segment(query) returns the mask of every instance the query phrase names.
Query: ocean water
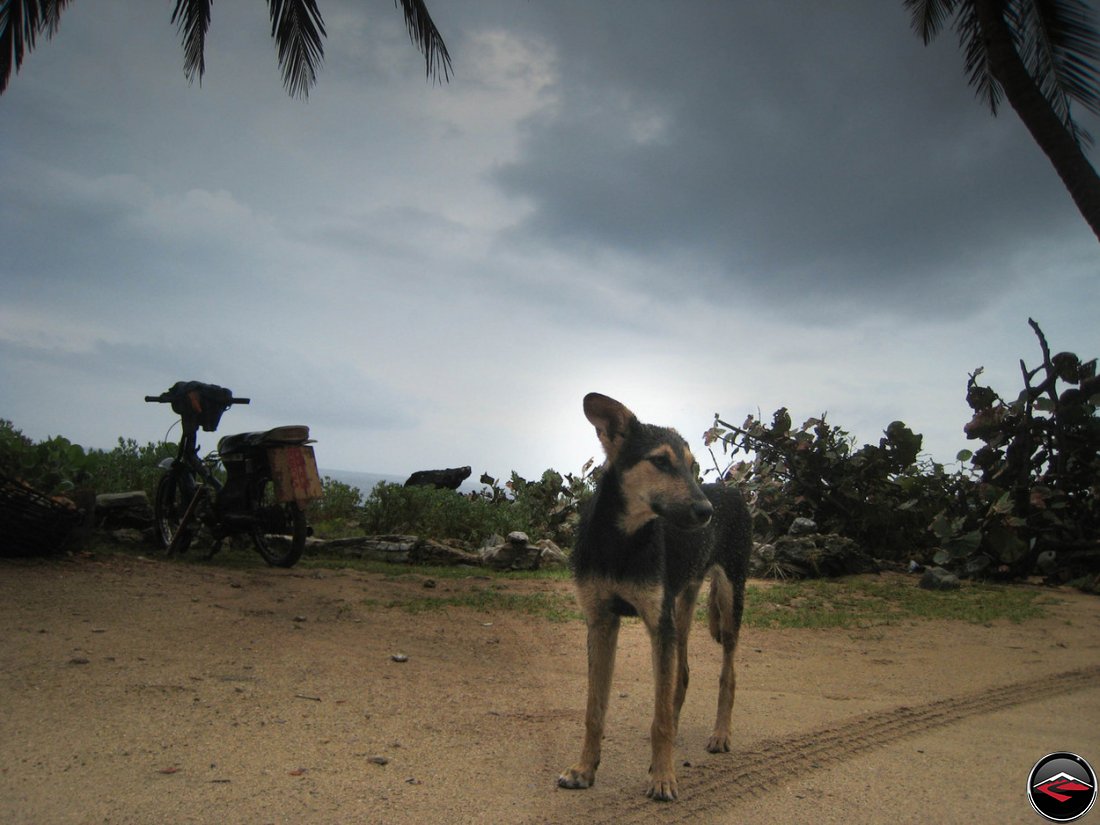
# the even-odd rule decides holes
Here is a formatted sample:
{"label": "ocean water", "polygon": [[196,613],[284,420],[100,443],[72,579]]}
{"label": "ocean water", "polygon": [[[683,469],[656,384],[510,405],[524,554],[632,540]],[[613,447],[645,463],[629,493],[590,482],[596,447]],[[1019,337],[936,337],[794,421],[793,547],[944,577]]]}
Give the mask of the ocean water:
{"label": "ocean water", "polygon": [[372,489],[379,483],[384,482],[403,484],[407,477],[366,472],[319,468],[319,472],[322,478],[328,477],[353,487],[357,487],[365,495],[369,494]]}

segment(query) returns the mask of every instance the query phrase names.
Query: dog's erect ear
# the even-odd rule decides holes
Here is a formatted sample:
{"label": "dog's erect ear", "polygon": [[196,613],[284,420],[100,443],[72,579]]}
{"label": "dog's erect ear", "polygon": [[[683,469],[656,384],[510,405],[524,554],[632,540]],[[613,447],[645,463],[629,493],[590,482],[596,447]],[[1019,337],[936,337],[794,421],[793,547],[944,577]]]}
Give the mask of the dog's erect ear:
{"label": "dog's erect ear", "polygon": [[636,421],[635,415],[620,402],[599,393],[590,393],[584,397],[583,404],[585,415],[595,428],[600,442],[609,461],[613,462],[631,424]]}

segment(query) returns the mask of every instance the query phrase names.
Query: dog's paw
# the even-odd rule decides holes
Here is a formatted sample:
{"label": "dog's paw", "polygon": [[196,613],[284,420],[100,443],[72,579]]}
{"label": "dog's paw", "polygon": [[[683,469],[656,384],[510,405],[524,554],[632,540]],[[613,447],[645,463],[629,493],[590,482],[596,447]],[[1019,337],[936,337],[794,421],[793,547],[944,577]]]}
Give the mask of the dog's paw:
{"label": "dog's paw", "polygon": [[706,750],[711,753],[727,753],[731,751],[731,738],[729,734],[716,733],[711,736],[706,746]]}
{"label": "dog's paw", "polygon": [[676,800],[678,796],[676,776],[671,773],[663,777],[655,776],[651,777],[649,789],[646,794],[649,798],[655,801],[667,802]]}
{"label": "dog's paw", "polygon": [[558,787],[569,789],[586,789],[594,785],[595,777],[595,771],[586,769],[580,766],[575,766],[566,770],[560,774],[557,781]]}

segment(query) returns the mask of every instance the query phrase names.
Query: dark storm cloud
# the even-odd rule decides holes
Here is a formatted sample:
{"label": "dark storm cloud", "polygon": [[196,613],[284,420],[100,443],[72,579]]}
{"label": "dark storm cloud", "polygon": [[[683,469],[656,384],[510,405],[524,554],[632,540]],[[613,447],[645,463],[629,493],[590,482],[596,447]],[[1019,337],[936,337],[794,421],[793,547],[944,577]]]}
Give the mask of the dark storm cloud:
{"label": "dark storm cloud", "polygon": [[34,437],[61,432],[85,444],[110,446],[118,435],[161,438],[170,418],[139,399],[180,379],[215,381],[255,400],[226,417],[225,432],[299,422],[313,426],[322,466],[397,472],[470,463],[499,473],[575,467],[592,453],[592,435],[577,406],[587,390],[608,391],[694,439],[716,410],[731,420],[786,405],[799,418],[827,410],[866,442],[897,417],[919,430],[942,461],[960,448],[966,373],[980,363],[1018,380],[1017,354],[1035,346],[1025,319],[1037,316],[1059,348],[1095,354],[1096,242],[1011,111],[994,121],[972,98],[952,36],[928,50],[909,30],[901,0],[762,3],[649,0],[454,0],[431,9],[456,61],[452,83],[432,85],[393,6],[323,0],[329,34],[324,70],[308,101],[290,99],[282,88],[264,14],[249,4],[216,4],[205,82],[188,86],[169,8],[120,0],[82,0],[64,14],[60,35],[38,47],[0,101],[0,412]]}
{"label": "dark storm cloud", "polygon": [[1004,279],[1013,254],[1034,238],[1078,237],[1088,233],[1051,168],[1010,112],[995,120],[972,98],[952,37],[927,50],[909,30],[903,4],[869,0],[841,5],[811,2],[777,5],[648,3],[554,4],[541,10],[558,50],[559,81],[550,104],[526,120],[518,159],[497,169],[494,180],[508,193],[531,202],[535,210],[517,229],[524,241],[587,251],[610,248],[637,255],[695,255],[701,271],[710,267],[739,288],[773,298],[796,289],[813,298],[940,311],[972,302],[992,279]]}

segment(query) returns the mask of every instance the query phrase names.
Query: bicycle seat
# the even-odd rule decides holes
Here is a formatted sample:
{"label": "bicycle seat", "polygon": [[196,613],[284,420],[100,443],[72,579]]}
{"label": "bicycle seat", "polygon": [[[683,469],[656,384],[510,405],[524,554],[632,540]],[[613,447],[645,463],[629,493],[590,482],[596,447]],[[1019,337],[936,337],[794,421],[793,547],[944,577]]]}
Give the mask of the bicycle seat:
{"label": "bicycle seat", "polygon": [[309,442],[309,428],[305,425],[291,425],[278,427],[265,431],[246,432],[226,436],[219,440],[217,450],[219,454],[223,455],[262,446],[301,445]]}

